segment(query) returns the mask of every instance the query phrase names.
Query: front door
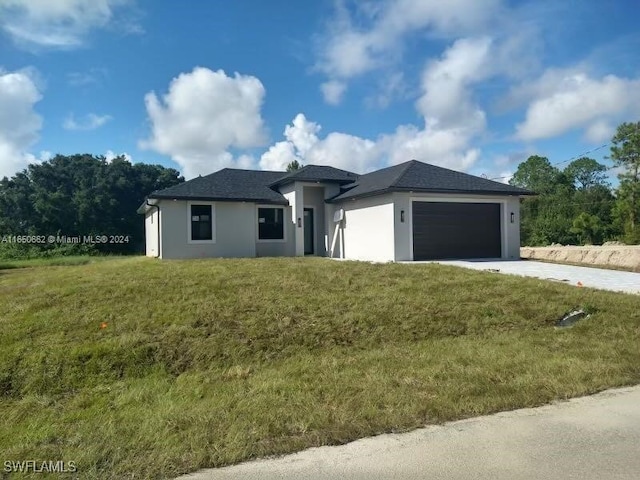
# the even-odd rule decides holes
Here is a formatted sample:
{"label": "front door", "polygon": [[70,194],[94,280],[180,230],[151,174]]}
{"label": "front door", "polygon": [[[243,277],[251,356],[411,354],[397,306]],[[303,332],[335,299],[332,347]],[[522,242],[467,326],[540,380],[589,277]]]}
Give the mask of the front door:
{"label": "front door", "polygon": [[304,255],[314,254],[314,223],[313,208],[304,208]]}

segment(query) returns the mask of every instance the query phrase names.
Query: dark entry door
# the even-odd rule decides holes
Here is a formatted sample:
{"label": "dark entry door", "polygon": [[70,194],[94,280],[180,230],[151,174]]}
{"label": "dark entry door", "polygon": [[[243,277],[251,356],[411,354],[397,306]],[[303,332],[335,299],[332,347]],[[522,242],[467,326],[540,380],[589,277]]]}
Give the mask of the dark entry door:
{"label": "dark entry door", "polygon": [[500,203],[420,202],[412,202],[413,238],[413,260],[489,258],[501,258],[501,236]]}
{"label": "dark entry door", "polygon": [[314,217],[312,208],[304,208],[304,254],[314,254]]}

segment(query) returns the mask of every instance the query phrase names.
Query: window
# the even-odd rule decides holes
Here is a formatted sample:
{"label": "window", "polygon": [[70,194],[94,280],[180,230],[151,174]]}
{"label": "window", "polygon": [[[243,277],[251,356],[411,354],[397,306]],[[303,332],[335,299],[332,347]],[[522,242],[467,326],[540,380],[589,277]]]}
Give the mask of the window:
{"label": "window", "polygon": [[258,208],[258,240],[284,240],[284,208],[280,207]]}
{"label": "window", "polygon": [[193,204],[190,206],[191,224],[191,241],[204,241],[213,239],[212,230],[212,205],[201,205]]}

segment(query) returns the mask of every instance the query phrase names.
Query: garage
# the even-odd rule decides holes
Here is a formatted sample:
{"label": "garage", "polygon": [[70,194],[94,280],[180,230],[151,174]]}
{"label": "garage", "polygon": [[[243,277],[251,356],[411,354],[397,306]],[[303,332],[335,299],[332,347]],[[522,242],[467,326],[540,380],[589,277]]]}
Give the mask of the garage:
{"label": "garage", "polygon": [[502,257],[501,232],[501,203],[428,202],[424,201],[412,201],[413,260],[489,258],[498,258]]}

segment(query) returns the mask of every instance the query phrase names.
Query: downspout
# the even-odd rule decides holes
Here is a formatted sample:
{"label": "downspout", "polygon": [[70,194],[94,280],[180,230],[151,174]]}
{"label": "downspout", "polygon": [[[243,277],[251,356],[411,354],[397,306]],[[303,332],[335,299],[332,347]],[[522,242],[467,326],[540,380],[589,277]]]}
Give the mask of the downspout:
{"label": "downspout", "polygon": [[150,204],[148,200],[149,199],[145,199],[145,204],[149,207],[155,207],[157,210],[158,216],[157,227],[158,249],[157,254],[154,258],[160,258],[161,246],[160,225],[160,212],[159,205]]}

